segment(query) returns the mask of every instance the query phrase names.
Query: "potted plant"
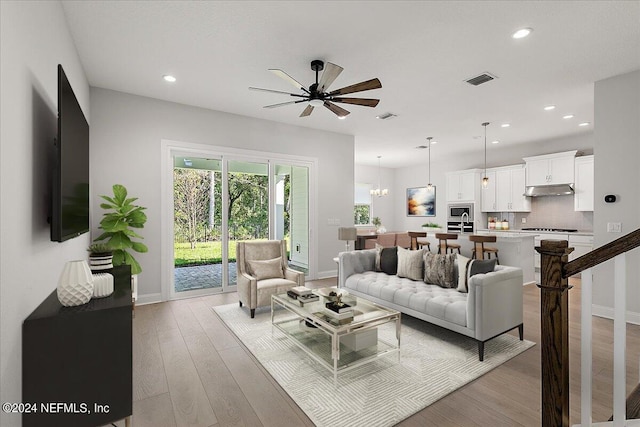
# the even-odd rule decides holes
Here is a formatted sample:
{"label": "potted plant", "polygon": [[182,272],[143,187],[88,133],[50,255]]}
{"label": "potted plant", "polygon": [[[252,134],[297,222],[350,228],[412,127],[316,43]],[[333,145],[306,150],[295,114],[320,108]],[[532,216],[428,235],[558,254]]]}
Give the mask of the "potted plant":
{"label": "potted plant", "polygon": [[422,225],[422,229],[425,231],[438,232],[442,230],[441,226],[438,224],[431,222],[429,222]]}
{"label": "potted plant", "polygon": [[376,233],[380,234],[386,232],[386,228],[383,226],[379,217],[373,217],[372,219],[372,223],[376,228]]}
{"label": "potted plant", "polygon": [[87,250],[89,253],[89,265],[91,270],[105,270],[113,268],[113,251],[110,246],[106,243],[94,243],[89,246]]}
{"label": "potted plant", "polygon": [[144,239],[132,229],[142,229],[148,218],[144,212],[146,208],[132,204],[138,198],[127,198],[127,189],[123,186],[117,183],[113,187],[113,196],[99,196],[108,203],[101,203],[101,207],[107,211],[100,223],[99,228],[104,232],[93,241],[104,241],[113,250],[113,265],[117,266],[125,264],[131,265],[132,281],[132,290],[135,295],[137,276],[142,270],[140,265],[130,252],[130,250],[141,253],[145,253],[149,250],[145,244],[131,239]]}

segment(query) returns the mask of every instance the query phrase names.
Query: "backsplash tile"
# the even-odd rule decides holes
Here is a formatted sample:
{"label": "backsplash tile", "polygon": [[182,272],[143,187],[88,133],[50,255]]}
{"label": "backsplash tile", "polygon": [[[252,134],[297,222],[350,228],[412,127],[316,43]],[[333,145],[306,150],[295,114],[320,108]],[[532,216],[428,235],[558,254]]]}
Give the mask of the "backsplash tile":
{"label": "backsplash tile", "polygon": [[[593,230],[593,212],[574,211],[574,195],[562,196],[535,197],[531,199],[531,212],[525,213],[516,213],[514,220],[514,228],[540,227],[577,229],[583,231],[589,231]],[[526,224],[522,224],[522,218],[526,218]]]}

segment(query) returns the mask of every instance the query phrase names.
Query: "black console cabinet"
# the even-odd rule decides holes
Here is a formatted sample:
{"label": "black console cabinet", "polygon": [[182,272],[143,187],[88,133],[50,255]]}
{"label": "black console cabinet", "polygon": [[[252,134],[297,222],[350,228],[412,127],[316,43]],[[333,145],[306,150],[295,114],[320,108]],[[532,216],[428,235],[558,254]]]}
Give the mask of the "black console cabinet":
{"label": "black console cabinet", "polygon": [[67,426],[71,427],[100,426],[132,416],[132,318],[131,273],[130,266],[125,265],[106,271],[114,275],[114,292],[110,297],[92,300],[85,305],[74,307],[63,307],[59,302],[55,291],[24,321],[22,345],[22,388],[25,411],[23,418],[23,427]]}

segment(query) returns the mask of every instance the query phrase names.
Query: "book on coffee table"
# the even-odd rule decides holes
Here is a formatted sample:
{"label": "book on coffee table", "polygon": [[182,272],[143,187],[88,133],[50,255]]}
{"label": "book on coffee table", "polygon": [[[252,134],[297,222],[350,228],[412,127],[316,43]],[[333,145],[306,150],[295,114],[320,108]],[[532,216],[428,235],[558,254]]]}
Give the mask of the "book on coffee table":
{"label": "book on coffee table", "polygon": [[344,303],[343,304],[339,306],[334,302],[327,302],[325,305],[327,309],[339,314],[353,311],[353,307],[351,305]]}
{"label": "book on coffee table", "polygon": [[312,294],[312,290],[303,286],[292,287],[289,292],[291,292],[299,296],[310,295]]}

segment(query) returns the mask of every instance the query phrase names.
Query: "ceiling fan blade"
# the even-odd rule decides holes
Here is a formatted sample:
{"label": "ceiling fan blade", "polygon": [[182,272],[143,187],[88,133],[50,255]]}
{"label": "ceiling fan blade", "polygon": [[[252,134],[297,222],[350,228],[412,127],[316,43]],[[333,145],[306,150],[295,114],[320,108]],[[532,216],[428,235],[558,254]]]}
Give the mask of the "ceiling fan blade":
{"label": "ceiling fan blade", "polygon": [[335,90],[329,93],[329,95],[342,95],[357,92],[365,91],[380,88],[382,87],[380,80],[376,78],[366,81],[362,82],[349,86]]}
{"label": "ceiling fan blade", "polygon": [[299,117],[304,117],[309,116],[312,112],[314,108],[312,105],[308,105],[303,111],[300,115]]}
{"label": "ceiling fan blade", "polygon": [[269,71],[273,73],[291,84],[297,88],[302,90],[307,93],[309,93],[309,91],[300,83],[281,69],[269,69]]}
{"label": "ceiling fan blade", "polygon": [[379,99],[354,98],[345,97],[347,98],[331,98],[332,102],[344,103],[364,106],[371,107],[375,107],[379,104]]}
{"label": "ceiling fan blade", "polygon": [[340,117],[343,117],[349,114],[350,114],[350,112],[328,101],[325,101],[323,105],[335,114]]}
{"label": "ceiling fan blade", "polygon": [[305,97],[305,95],[295,94],[282,91],[267,89],[253,87],[249,87],[249,90],[267,92],[271,93],[275,93],[287,95],[297,97]]}
{"label": "ceiling fan blade", "polygon": [[300,100],[296,101],[292,101],[281,103],[264,106],[263,108],[275,108],[287,105],[303,102],[306,102],[306,100]]}
{"label": "ceiling fan blade", "polygon": [[327,62],[324,66],[324,70],[320,80],[318,84],[318,92],[325,92],[328,88],[335,80],[343,70],[343,68],[339,66],[332,63]]}

